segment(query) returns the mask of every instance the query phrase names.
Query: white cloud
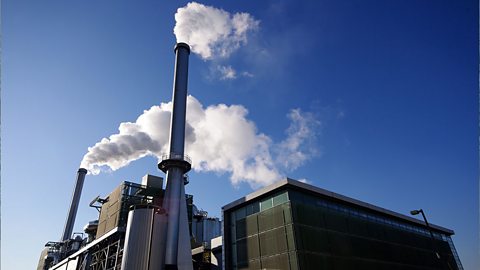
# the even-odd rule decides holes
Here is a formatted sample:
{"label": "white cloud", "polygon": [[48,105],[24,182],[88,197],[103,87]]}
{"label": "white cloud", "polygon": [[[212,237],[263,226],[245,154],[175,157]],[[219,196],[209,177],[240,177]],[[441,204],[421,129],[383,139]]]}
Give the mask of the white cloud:
{"label": "white cloud", "polygon": [[311,184],[311,182],[305,178],[301,178],[303,179],[299,179],[298,181],[306,184]]}
{"label": "white cloud", "polygon": [[277,158],[277,162],[287,169],[293,170],[302,165],[308,159],[318,154],[317,149],[312,146],[320,126],[320,122],[316,120],[312,114],[306,113],[302,113],[300,109],[292,109],[288,115],[291,123],[286,132],[287,134],[287,138],[278,144],[277,151],[278,151]]}
{"label": "white cloud", "polygon": [[238,49],[242,45],[244,45],[248,43],[247,33],[258,29],[259,21],[255,20],[249,13],[238,13],[232,14],[226,11],[194,2],[190,2],[184,7],[178,9],[175,15],[176,24],[174,28],[174,33],[178,42],[185,42],[190,45],[193,52],[198,54],[205,60],[209,60],[217,58],[225,58]]}
{"label": "white cloud", "polygon": [[251,73],[246,71],[244,71],[243,73],[242,71],[242,76],[251,78],[255,76]]}
{"label": "white cloud", "polygon": [[228,65],[224,66],[225,65],[217,65],[216,67],[212,67],[211,70],[211,74],[212,78],[218,78],[221,80],[233,80],[239,78],[253,78],[254,76],[253,74],[247,71],[237,72],[232,66]]}
{"label": "white cloud", "polygon": [[221,65],[217,67],[217,68],[220,73],[220,79],[223,80],[231,79],[235,79],[237,78],[236,71],[230,66],[221,66]]}
{"label": "white cloud", "polygon": [[[287,131],[287,138],[277,145],[266,135],[258,132],[255,124],[247,118],[248,110],[240,105],[229,105],[221,104],[204,107],[198,100],[189,95],[187,103],[186,152],[192,159],[192,166],[194,170],[200,172],[204,171],[230,174],[230,181],[235,185],[245,181],[253,187],[257,187],[267,185],[283,178],[285,172],[299,166],[311,156],[309,152],[303,152],[302,146],[307,136],[314,136],[315,131],[309,125],[313,123],[298,110],[292,110],[288,116],[292,122],[290,127]],[[97,174],[104,170],[116,170],[127,165],[131,162],[148,155],[159,157],[168,151],[168,134],[171,110],[171,103],[163,103],[159,106],[154,106],[140,115],[134,123],[130,122],[120,123],[119,132],[101,140],[89,149],[80,166],[88,169],[90,173]],[[282,149],[281,158],[271,156],[275,154],[273,149]],[[302,159],[298,161],[292,160],[298,158]]]}

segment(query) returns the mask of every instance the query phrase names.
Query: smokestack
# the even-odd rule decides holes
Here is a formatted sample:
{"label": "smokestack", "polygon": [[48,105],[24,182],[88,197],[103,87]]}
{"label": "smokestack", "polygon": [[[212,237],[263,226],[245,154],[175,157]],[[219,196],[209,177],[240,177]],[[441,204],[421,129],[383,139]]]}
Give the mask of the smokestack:
{"label": "smokestack", "polygon": [[82,190],[85,177],[86,173],[87,175],[87,170],[83,168],[80,168],[77,173],[76,183],[74,189],[70,206],[62,238],[60,239],[63,241],[70,239],[72,233],[75,220],[79,202]]}
{"label": "smokestack", "polygon": [[170,147],[169,154],[163,157],[158,167],[166,173],[167,183],[163,207],[166,209],[168,218],[167,225],[165,256],[165,269],[177,269],[178,261],[179,231],[179,226],[188,221],[180,220],[180,215],[181,203],[185,204],[185,198],[180,194],[184,194],[184,174],[191,169],[191,165],[184,155],[185,128],[186,114],[187,83],[188,81],[188,63],[190,51],[190,47],[185,43],[177,43],[174,50],[176,55],[174,80],[173,89],[173,105],[171,117],[170,138]]}

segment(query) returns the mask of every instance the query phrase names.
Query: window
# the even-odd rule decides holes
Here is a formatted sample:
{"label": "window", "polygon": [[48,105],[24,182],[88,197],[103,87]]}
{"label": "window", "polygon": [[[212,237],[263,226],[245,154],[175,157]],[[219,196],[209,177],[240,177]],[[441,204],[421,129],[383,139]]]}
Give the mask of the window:
{"label": "window", "polygon": [[282,204],[289,201],[288,200],[287,192],[282,192],[284,193],[279,194],[274,197],[273,198],[273,206],[276,206]]}
{"label": "window", "polygon": [[260,211],[263,211],[273,207],[273,205],[272,198],[267,198],[269,199],[266,199],[262,201],[261,200],[260,207]]}

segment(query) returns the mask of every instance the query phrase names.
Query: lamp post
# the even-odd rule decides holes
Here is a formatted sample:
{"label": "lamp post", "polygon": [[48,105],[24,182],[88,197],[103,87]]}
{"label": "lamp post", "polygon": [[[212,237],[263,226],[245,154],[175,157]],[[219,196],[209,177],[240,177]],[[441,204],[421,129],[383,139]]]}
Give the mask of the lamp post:
{"label": "lamp post", "polygon": [[[417,215],[421,213],[423,218],[425,222],[425,224],[429,232],[431,239],[432,245],[432,249],[434,252],[437,258],[441,263],[442,261],[441,257],[440,255],[436,248],[435,240],[433,234],[433,233],[422,208],[418,210],[414,210],[410,211],[410,214],[413,215]],[[448,268],[451,269],[450,265],[448,265]]]}

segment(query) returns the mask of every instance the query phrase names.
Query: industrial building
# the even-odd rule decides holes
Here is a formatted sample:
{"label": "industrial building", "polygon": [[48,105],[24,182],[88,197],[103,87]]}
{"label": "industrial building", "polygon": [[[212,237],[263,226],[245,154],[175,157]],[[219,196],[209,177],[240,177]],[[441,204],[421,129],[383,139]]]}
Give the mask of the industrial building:
{"label": "industrial building", "polygon": [[[217,218],[208,217],[208,213],[197,208],[193,203],[193,195],[185,195],[185,205],[188,213],[189,235],[193,269],[293,269],[419,269],[463,269],[452,241],[453,231],[433,224],[427,229],[425,222],[291,179],[285,179],[225,205],[222,209],[223,223]],[[143,256],[142,262],[149,262],[152,256],[154,218],[162,208],[164,193],[162,177],[147,175],[142,178],[141,183],[123,182],[107,196],[94,198],[89,206],[99,209],[99,219],[87,223],[83,233],[75,233],[64,242],[48,242],[41,256],[37,270],[51,269],[76,270],[92,270],[121,269],[126,256]],[[153,269],[147,263],[143,266],[135,265],[133,269]],[[434,242],[431,238],[429,228],[433,231]],[[136,225],[132,224],[135,219],[136,214]],[[434,255],[439,252],[439,258]]]}
{"label": "industrial building", "polygon": [[191,161],[184,153],[189,45],[179,42],[175,47],[175,70],[169,153],[162,157],[157,167],[167,175],[165,189],[162,177],[146,175],[140,183],[123,182],[107,196],[94,198],[89,205],[99,211],[98,219],[88,222],[82,233],[73,232],[77,210],[87,170],[80,167],[77,173],[76,182],[63,233],[59,241],[48,241],[41,254],[37,270],[119,270],[222,269],[229,270],[252,269],[335,269],[390,269],[414,270],[444,269],[463,270],[450,236],[455,232],[435,225],[429,226],[415,219],[290,179],[280,181],[222,207],[223,225],[218,218],[208,217],[208,213],[197,208],[193,203],[193,196],[185,193],[184,185],[188,184],[187,172],[191,169]]}
{"label": "industrial building", "polygon": [[428,226],[422,221],[291,179],[286,179],[254,192],[223,207],[224,231],[224,270],[247,269],[289,269],[293,270],[304,269],[379,269],[392,270],[463,269],[451,238],[453,231],[436,225]]}
{"label": "industrial building", "polygon": [[[144,222],[152,219],[162,207],[165,191],[162,187],[163,183],[163,178],[151,175],[145,175],[142,179],[141,184],[124,181],[107,196],[102,198],[98,196],[91,201],[90,206],[99,210],[99,218],[86,224],[83,232],[75,233],[65,241],[55,242],[48,242],[41,255],[37,270],[51,269],[76,270],[84,270],[88,269],[95,270],[122,269],[123,259],[128,253],[132,256],[142,255],[146,257],[144,261],[148,261],[150,250],[153,243],[148,244],[150,248],[145,248],[143,244],[151,239],[153,222]],[[200,261],[193,261],[199,267],[207,263],[203,258],[208,258],[211,251],[210,241],[221,235],[221,221],[217,218],[209,217],[206,211],[199,210],[193,203],[193,196],[187,194],[184,199],[188,214],[190,249],[201,250]],[[128,244],[131,252],[125,252]],[[145,220],[138,222],[138,217]],[[127,232],[135,237],[129,237]],[[133,269],[149,269],[147,268],[138,268]],[[129,218],[133,221],[128,222]]]}

